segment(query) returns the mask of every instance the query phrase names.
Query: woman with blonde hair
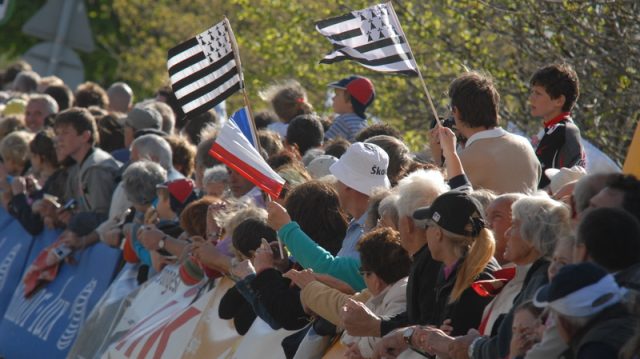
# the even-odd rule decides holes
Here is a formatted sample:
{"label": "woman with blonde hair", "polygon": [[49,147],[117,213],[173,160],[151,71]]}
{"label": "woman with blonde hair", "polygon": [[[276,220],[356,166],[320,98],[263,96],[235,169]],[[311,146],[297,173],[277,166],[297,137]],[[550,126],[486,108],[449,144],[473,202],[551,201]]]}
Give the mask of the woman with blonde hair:
{"label": "woman with blonde hair", "polygon": [[[481,336],[476,330],[466,334],[457,330],[455,321],[452,324],[454,328],[453,335],[449,335],[441,330],[432,328],[412,328],[418,333],[408,340],[411,345],[439,355],[446,355],[462,353],[473,353],[473,358],[503,358],[508,356],[513,333],[512,326],[515,308],[522,303],[531,299],[540,287],[548,282],[547,273],[554,248],[559,239],[569,236],[571,232],[570,211],[564,204],[543,196],[529,196],[517,200],[512,206],[512,226],[506,231],[507,243],[504,255],[505,260],[523,268],[526,272],[522,288],[514,300],[510,309],[491,334]],[[407,344],[398,346],[388,341],[376,348],[377,352],[398,351],[406,349]],[[402,336],[402,330],[389,335]]]}
{"label": "woman with blonde hair", "polygon": [[414,214],[414,219],[425,221],[427,226],[427,242],[433,258],[443,263],[435,287],[435,307],[429,324],[447,327],[450,334],[454,336],[466,334],[469,329],[478,327],[485,306],[489,303],[491,298],[482,297],[473,290],[471,284],[478,280],[493,279],[491,273],[500,268],[493,257],[495,245],[492,233],[486,228],[480,204],[466,192],[458,191],[449,191],[437,197],[431,206],[418,209]]}

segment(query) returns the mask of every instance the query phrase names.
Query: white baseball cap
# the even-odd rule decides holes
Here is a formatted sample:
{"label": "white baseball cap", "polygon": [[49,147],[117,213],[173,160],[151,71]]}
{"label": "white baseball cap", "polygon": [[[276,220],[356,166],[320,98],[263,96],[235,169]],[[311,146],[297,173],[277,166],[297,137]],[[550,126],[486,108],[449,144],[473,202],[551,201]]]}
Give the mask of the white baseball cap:
{"label": "white baseball cap", "polygon": [[373,190],[377,188],[391,188],[390,182],[387,176],[387,171],[389,160],[388,154],[380,147],[371,143],[356,142],[352,144],[336,163],[329,168],[331,173],[341,182],[347,186],[354,189],[359,192],[369,196],[373,194]]}

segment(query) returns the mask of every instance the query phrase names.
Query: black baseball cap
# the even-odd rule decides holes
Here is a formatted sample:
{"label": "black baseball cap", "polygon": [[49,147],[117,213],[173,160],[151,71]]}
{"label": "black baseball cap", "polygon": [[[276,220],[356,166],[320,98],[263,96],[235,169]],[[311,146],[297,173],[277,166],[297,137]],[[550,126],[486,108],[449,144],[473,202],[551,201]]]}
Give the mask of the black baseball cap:
{"label": "black baseball cap", "polygon": [[413,214],[414,220],[432,222],[444,229],[455,234],[467,236],[477,236],[481,229],[485,227],[484,220],[482,216],[481,206],[477,200],[464,191],[453,190],[444,193],[435,199],[431,206],[417,209]]}

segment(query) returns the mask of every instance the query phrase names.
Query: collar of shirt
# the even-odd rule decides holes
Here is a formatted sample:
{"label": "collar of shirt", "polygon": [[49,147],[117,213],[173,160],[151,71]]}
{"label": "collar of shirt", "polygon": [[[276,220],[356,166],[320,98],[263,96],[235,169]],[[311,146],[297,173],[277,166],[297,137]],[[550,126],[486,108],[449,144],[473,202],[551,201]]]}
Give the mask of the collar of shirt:
{"label": "collar of shirt", "polygon": [[344,239],[342,243],[342,247],[337,255],[341,257],[348,257],[359,258],[359,254],[356,249],[357,243],[364,231],[364,223],[367,215],[366,211],[362,216],[357,219],[352,219],[348,226]]}
{"label": "collar of shirt", "polygon": [[569,112],[564,112],[548,121],[544,121],[544,127],[547,128],[551,127],[556,124],[566,119],[571,120],[571,116],[570,118],[571,113]]}
{"label": "collar of shirt", "polygon": [[469,147],[472,143],[478,140],[483,139],[496,138],[504,136],[507,132],[500,127],[495,128],[478,132],[469,137],[465,144],[465,147]]}

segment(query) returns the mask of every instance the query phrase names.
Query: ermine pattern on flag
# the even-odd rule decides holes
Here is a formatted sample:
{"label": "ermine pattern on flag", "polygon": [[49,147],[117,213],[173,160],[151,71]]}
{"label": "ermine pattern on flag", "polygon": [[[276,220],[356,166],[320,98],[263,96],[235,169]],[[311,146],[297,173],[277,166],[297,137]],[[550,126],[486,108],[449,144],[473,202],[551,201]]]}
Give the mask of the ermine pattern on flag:
{"label": "ermine pattern on flag", "polygon": [[169,50],[167,66],[173,90],[185,114],[192,116],[205,112],[224,100],[228,97],[242,88],[242,79],[235,57],[230,39],[230,35],[224,20],[209,29]]}
{"label": "ermine pattern on flag", "polygon": [[386,4],[379,4],[366,9],[352,12],[348,14],[316,22],[316,29],[333,44],[334,50],[323,58],[320,63],[333,63],[349,59],[356,61],[366,67],[377,71],[402,73],[409,75],[417,75],[417,67],[405,38],[401,36],[400,25],[395,19],[392,8]]}

